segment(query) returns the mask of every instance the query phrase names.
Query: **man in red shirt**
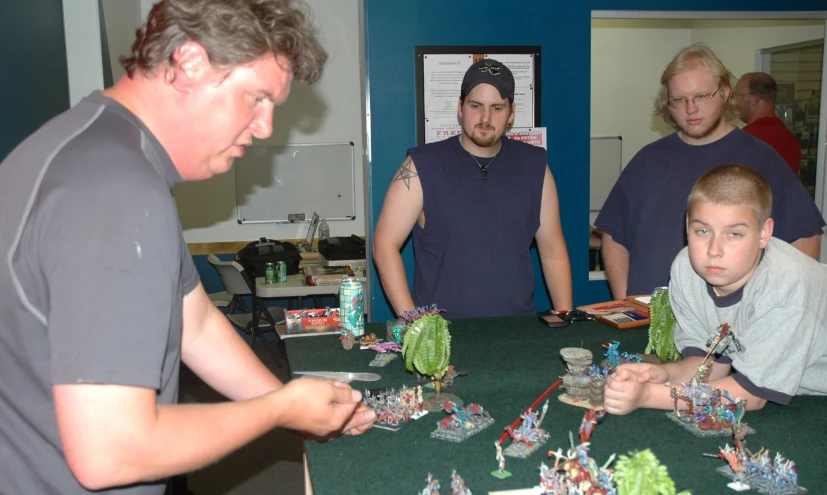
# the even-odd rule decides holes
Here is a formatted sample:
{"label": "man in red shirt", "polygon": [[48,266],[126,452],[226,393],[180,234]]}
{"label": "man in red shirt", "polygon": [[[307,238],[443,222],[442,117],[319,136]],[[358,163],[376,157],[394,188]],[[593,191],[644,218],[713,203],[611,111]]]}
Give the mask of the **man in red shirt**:
{"label": "man in red shirt", "polygon": [[739,97],[739,118],[747,124],[742,130],[766,142],[776,150],[790,166],[794,173],[798,176],[801,158],[801,147],[798,139],[775,114],[775,101],[777,93],[777,85],[775,80],[768,74],[760,72],[746,73],[738,80],[735,90]]}

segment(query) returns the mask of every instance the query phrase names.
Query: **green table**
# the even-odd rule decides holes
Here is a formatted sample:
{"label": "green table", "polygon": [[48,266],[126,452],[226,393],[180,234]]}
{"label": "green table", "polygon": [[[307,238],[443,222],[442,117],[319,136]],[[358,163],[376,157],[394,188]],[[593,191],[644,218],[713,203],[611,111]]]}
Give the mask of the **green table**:
{"label": "green table", "polygon": [[[343,437],[323,444],[306,442],[310,473],[316,495],[351,493],[419,493],[429,472],[439,479],[445,493],[450,492],[450,470],[455,468],[475,495],[500,490],[527,488],[538,484],[540,462],[548,464],[547,451],[569,447],[569,431],[576,435],[585,410],[559,402],[560,388],[550,394],[549,410],[543,425],[550,433],[550,440],[528,459],[506,458],[506,469],[514,475],[502,481],[488,474],[497,467],[493,443],[502,435],[504,426],[511,424],[541,393],[566,372],[559,352],[562,347],[583,347],[593,352],[596,361],[603,359],[602,344],[614,339],[621,341],[620,352],[643,352],[647,341],[647,327],[621,331],[597,322],[579,322],[564,329],[549,329],[539,324],[533,316],[452,321],[450,328],[452,336],[452,362],[458,370],[469,370],[469,376],[456,378],[457,394],[465,403],[479,403],[496,419],[496,424],[459,444],[429,438],[444,413],[431,413],[395,432],[375,428],[358,437]],[[714,470],[725,462],[701,456],[705,453],[717,453],[718,446],[731,442],[731,438],[696,438],[665,417],[665,411],[639,410],[624,416],[606,415],[591,437],[592,456],[600,465],[613,453],[622,454],[649,447],[667,468],[679,489],[690,489],[694,495],[736,493],[725,487],[728,480]],[[800,483],[814,494],[827,490],[827,441],[825,437],[827,397],[796,397],[788,407],[769,403],[762,411],[747,413],[744,420],[758,432],[747,437],[749,449],[756,451],[763,445],[797,462]],[[415,377],[406,371],[401,357],[382,369],[367,366],[376,353],[368,350],[344,350],[336,336],[286,339],[290,368],[295,371],[321,370],[378,372],[382,378],[379,382],[352,382],[356,388],[415,386]],[[367,331],[385,336],[383,323],[368,325]]]}

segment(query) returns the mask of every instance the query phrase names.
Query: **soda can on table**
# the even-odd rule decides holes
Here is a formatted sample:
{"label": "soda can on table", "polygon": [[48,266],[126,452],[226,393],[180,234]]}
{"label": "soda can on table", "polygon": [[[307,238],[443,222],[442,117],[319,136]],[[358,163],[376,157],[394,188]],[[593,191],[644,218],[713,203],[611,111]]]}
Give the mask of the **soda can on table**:
{"label": "soda can on table", "polygon": [[268,261],[265,265],[265,283],[275,283],[276,280],[275,267],[274,263]]}
{"label": "soda can on table", "polygon": [[287,271],[286,262],[282,261],[278,261],[276,265],[276,282],[287,282]]}
{"label": "soda can on table", "polygon": [[354,277],[344,277],[339,286],[339,302],[341,313],[341,322],[342,326],[345,331],[350,330],[355,338],[364,335],[364,290],[361,281]]}

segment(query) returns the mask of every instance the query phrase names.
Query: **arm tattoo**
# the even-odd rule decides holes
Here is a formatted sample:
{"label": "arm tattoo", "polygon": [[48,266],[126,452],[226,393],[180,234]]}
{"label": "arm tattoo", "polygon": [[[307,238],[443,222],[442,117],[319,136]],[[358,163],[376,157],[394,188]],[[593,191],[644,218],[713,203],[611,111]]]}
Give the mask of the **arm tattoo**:
{"label": "arm tattoo", "polygon": [[412,161],[410,155],[401,166],[394,180],[395,181],[403,181],[408,190],[410,191],[410,181],[412,177],[416,177],[419,175],[411,169],[411,165]]}

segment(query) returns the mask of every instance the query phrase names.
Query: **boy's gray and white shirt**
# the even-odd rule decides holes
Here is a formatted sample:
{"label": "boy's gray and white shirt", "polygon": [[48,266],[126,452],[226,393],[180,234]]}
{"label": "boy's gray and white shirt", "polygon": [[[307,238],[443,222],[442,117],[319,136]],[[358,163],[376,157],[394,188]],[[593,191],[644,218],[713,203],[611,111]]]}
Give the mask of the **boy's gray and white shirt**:
{"label": "boy's gray and white shirt", "polygon": [[715,297],[708,284],[691,266],[687,247],[679,253],[672,265],[669,289],[670,303],[676,320],[675,343],[684,357],[706,352],[708,340],[722,323],[729,323],[743,347],[741,353],[730,350],[718,360],[725,363],[731,361],[734,379],[749,392],[771,401],[786,404],[795,395],[827,395],[827,274],[827,268],[787,243],[772,237],[760,263],[743,289],[739,299],[737,294],[723,298]]}

